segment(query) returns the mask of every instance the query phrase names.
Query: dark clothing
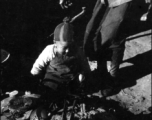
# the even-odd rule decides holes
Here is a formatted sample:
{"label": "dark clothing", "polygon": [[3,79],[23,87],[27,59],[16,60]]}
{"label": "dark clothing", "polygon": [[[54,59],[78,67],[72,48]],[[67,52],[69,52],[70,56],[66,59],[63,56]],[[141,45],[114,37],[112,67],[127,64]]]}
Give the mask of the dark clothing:
{"label": "dark clothing", "polygon": [[[122,59],[124,51],[124,44],[125,40],[123,39],[119,39],[119,28],[121,24],[125,17],[129,2],[122,4],[116,7],[107,7],[100,2],[100,0],[98,0],[93,11],[92,17],[89,22],[86,28],[84,39],[84,50],[87,56],[91,56],[92,55],[88,53],[89,50],[93,48],[94,50],[95,55],[98,62],[98,68],[103,70],[104,68],[104,71],[107,70],[106,65],[106,60],[104,60],[107,56],[107,50],[112,50],[112,54],[111,59],[112,63],[111,70],[112,73],[110,74],[115,74],[119,67],[119,65]],[[101,16],[101,11],[104,11],[104,14],[102,15]],[[93,41],[93,46],[90,46],[90,42],[91,44]],[[104,10],[105,8],[105,12]]]}
{"label": "dark clothing", "polygon": [[37,75],[42,74],[42,71],[45,70],[44,81],[42,81],[45,85],[55,90],[58,88],[59,84],[65,84],[68,82],[75,80],[75,78],[77,78],[79,74],[83,74],[87,76],[88,76],[88,73],[90,73],[90,67],[86,57],[85,56],[83,52],[80,48],[73,44],[74,45],[69,46],[69,51],[62,55],[57,52],[55,55],[55,57],[51,58],[51,56],[53,53],[55,46],[55,44],[51,44],[53,45],[49,45],[44,49],[35,62],[31,71],[31,72],[33,75]]}
{"label": "dark clothing", "polygon": [[[79,64],[80,66],[80,61],[76,52],[75,51],[71,51],[71,53],[69,53],[66,55],[61,55],[57,53],[55,57],[56,58],[51,59],[53,60],[49,62],[47,67],[46,70],[45,79],[52,79],[57,81],[60,82],[68,81],[73,79],[77,74],[81,72],[80,69],[81,71]],[[78,49],[75,47],[76,48],[72,50],[74,50]]]}

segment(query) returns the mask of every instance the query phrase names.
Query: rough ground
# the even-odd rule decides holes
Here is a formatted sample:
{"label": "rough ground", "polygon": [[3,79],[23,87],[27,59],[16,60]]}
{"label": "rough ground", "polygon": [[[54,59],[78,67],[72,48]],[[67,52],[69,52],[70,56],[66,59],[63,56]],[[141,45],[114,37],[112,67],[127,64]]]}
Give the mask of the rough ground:
{"label": "rough ground", "polygon": [[[125,45],[126,47],[124,55],[123,62],[120,66],[121,70],[121,79],[123,82],[123,83],[120,89],[121,89],[118,93],[109,97],[107,97],[107,100],[113,100],[119,102],[121,106],[129,111],[134,114],[149,114],[151,110],[151,76],[152,66],[151,59],[152,61],[151,54],[152,56],[151,45],[151,30],[149,30],[134,35],[127,38],[127,41]],[[92,70],[96,68],[96,61],[92,62],[90,62],[90,66],[92,69]]]}

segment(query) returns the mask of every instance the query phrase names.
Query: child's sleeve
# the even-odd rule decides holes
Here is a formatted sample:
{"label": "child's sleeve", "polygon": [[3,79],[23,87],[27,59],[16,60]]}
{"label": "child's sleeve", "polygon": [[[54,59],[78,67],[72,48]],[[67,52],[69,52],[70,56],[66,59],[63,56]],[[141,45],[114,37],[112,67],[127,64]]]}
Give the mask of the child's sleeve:
{"label": "child's sleeve", "polygon": [[79,48],[78,51],[78,55],[80,60],[80,64],[81,66],[82,72],[87,73],[91,72],[91,70],[87,59],[83,51],[81,51],[83,50]]}
{"label": "child's sleeve", "polygon": [[50,57],[53,53],[54,55],[53,51],[54,45],[48,45],[42,52],[38,57],[33,65],[33,66],[31,70],[31,74],[34,75],[38,75],[47,64],[50,60]]}

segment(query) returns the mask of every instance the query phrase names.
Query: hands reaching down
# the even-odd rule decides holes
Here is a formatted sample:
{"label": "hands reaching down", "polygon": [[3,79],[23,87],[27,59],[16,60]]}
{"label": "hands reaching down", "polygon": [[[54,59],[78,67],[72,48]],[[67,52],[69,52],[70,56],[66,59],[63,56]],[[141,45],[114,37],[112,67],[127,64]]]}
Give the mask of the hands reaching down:
{"label": "hands reaching down", "polygon": [[71,0],[60,0],[59,3],[62,9],[65,9],[71,6],[72,6],[73,2],[72,4]]}

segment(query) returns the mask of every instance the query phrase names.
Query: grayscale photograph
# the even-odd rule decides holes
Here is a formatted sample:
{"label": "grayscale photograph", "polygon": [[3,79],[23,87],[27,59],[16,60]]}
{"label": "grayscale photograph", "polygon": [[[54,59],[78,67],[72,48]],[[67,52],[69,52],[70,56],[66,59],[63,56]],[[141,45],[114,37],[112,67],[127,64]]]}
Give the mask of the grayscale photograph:
{"label": "grayscale photograph", "polygon": [[1,71],[0,90],[1,111],[0,114],[1,120],[152,120],[152,96],[151,92],[152,58],[152,0],[0,0],[0,38],[1,52],[0,56],[1,62],[0,73]]}

